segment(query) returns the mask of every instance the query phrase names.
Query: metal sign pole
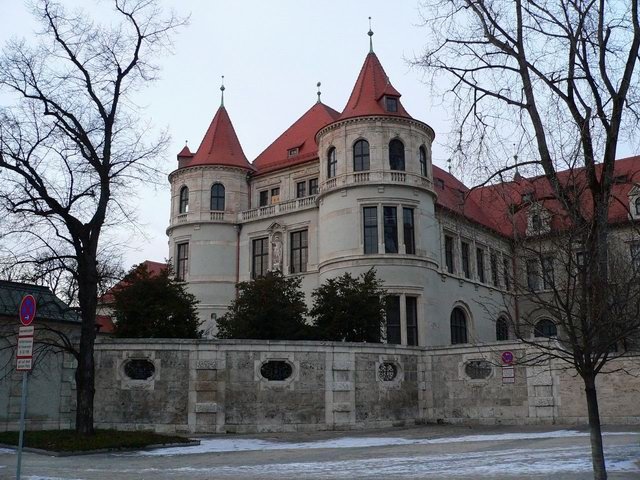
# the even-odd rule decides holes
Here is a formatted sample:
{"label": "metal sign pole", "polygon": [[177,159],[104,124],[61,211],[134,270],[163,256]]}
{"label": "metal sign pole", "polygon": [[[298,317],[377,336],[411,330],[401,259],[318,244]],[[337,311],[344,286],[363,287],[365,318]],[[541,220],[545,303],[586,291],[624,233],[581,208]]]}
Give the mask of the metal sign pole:
{"label": "metal sign pole", "polygon": [[22,388],[20,421],[19,440],[18,447],[17,460],[16,479],[20,480],[21,476],[21,466],[22,454],[24,435],[24,431],[27,402],[28,371],[24,371],[23,374]]}

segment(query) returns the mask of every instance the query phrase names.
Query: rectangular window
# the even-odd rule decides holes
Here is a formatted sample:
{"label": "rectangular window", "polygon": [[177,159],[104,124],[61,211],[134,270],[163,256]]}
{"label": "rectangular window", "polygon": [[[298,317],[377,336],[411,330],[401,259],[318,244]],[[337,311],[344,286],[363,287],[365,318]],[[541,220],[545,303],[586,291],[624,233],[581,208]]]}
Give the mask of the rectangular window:
{"label": "rectangular window", "polygon": [[450,235],[445,235],[445,262],[446,268],[448,273],[454,273],[454,254],[453,249],[454,251],[453,237],[449,236]]}
{"label": "rectangular window", "polygon": [[386,313],[386,340],[388,344],[401,344],[401,333],[400,310],[400,297],[396,295],[387,296]]}
{"label": "rectangular window", "polygon": [[387,207],[383,207],[384,227],[384,233],[385,253],[398,253],[398,238],[397,215],[397,207]]}
{"label": "rectangular window", "polygon": [[290,269],[291,273],[299,273],[307,271],[308,247],[308,239],[307,230],[302,230],[304,231],[292,232],[290,238],[291,243],[290,262]]}
{"label": "rectangular window", "polygon": [[511,290],[510,261],[507,257],[503,257],[503,275],[504,283],[506,290]]}
{"label": "rectangular window", "polygon": [[478,281],[483,283],[485,282],[485,278],[484,255],[484,250],[481,248],[476,248],[476,261],[477,277]]}
{"label": "rectangular window", "polygon": [[469,243],[462,241],[461,244],[461,252],[462,268],[465,278],[470,278],[471,276],[470,266],[469,249]]}
{"label": "rectangular window", "polygon": [[252,243],[252,278],[256,278],[266,275],[268,268],[268,238],[264,238],[254,239]]}
{"label": "rectangular window", "polygon": [[278,187],[271,189],[271,203],[277,203],[281,200],[279,198],[280,192],[280,188]]}
{"label": "rectangular window", "polygon": [[[581,268],[585,266],[585,252],[581,251],[577,252],[576,253],[576,263],[579,268]],[[632,257],[633,259],[633,254]]]}
{"label": "rectangular window", "polygon": [[403,208],[403,222],[404,236],[405,254],[415,254],[415,240],[414,217],[414,210],[411,208]]}
{"label": "rectangular window", "polygon": [[553,288],[554,284],[554,261],[553,257],[544,257],[541,262],[542,266],[542,273],[543,287],[545,290]]}
{"label": "rectangular window", "polygon": [[269,194],[268,190],[264,190],[259,192],[259,206],[262,207],[267,206],[269,202]]}
{"label": "rectangular window", "polygon": [[492,285],[497,286],[499,286],[499,281],[498,266],[497,257],[496,253],[492,252],[490,255],[490,263],[491,277]]}
{"label": "rectangular window", "polygon": [[417,297],[406,296],[406,318],[407,340],[407,345],[418,346],[418,334],[417,311]]}
{"label": "rectangular window", "polygon": [[386,110],[389,112],[397,112],[398,108],[398,102],[396,98],[390,97],[386,96],[388,97],[385,97],[386,103]]}
{"label": "rectangular window", "polygon": [[189,244],[187,243],[182,243],[177,245],[176,277],[179,280],[184,281],[188,272]]}
{"label": "rectangular window", "polygon": [[297,182],[296,185],[296,198],[302,198],[306,196],[306,181],[301,181],[303,182]]}
{"label": "rectangular window", "polygon": [[309,195],[317,195],[318,193],[318,179],[316,178],[314,179],[310,179],[309,182]]}
{"label": "rectangular window", "polygon": [[377,207],[364,207],[363,210],[364,234],[364,254],[374,254],[378,253],[378,237],[377,214]]}
{"label": "rectangular window", "polygon": [[539,281],[538,260],[534,259],[530,259],[526,261],[527,285],[530,291],[535,291],[539,290]]}
{"label": "rectangular window", "polygon": [[634,271],[640,271],[640,241],[635,241],[630,243],[630,252],[632,264]]}

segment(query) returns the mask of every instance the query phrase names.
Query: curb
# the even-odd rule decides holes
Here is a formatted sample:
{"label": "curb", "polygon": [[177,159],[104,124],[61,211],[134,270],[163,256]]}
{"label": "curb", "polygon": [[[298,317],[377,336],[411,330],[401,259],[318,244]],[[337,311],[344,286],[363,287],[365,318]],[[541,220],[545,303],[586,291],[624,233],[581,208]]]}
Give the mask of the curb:
{"label": "curb", "polygon": [[[155,444],[137,448],[108,448],[84,451],[52,451],[29,447],[23,447],[23,452],[35,453],[36,454],[57,457],[77,456],[108,453],[119,453],[141,451],[163,448],[181,447],[188,446],[196,446],[201,444],[200,440],[192,440],[192,441],[180,443]],[[2,444],[0,442],[0,448],[6,448],[14,450],[18,448],[16,445]]]}

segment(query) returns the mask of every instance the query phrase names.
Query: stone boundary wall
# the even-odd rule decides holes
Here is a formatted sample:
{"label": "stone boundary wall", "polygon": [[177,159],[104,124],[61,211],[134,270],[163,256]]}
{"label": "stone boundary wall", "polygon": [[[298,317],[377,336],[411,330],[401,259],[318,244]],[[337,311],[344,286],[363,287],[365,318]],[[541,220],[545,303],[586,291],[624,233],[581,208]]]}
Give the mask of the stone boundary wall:
{"label": "stone boundary wall", "polygon": [[[95,419],[97,428],[142,429],[181,433],[238,433],[284,431],[347,430],[431,423],[520,424],[584,424],[588,421],[581,379],[556,365],[503,367],[501,352],[511,351],[517,360],[528,352],[522,343],[503,342],[474,346],[458,346],[434,348],[324,342],[177,340],[129,340],[101,338],[96,345],[96,380]],[[74,359],[69,356],[53,356],[47,364],[39,366],[30,380],[27,429],[72,428],[75,416]],[[621,372],[598,376],[598,393],[602,421],[606,424],[640,424],[640,357],[628,357],[610,362],[608,370],[625,370],[632,375]],[[18,430],[21,375],[14,374],[0,378],[0,430]],[[271,373],[264,369],[267,363],[277,366]],[[273,374],[282,376],[274,381],[264,377]]]}
{"label": "stone boundary wall", "polygon": [[[586,408],[581,380],[556,365],[503,367],[501,352],[512,351],[517,360],[527,353],[521,343],[504,342],[474,346],[430,348],[350,343],[266,341],[112,340],[101,340],[96,348],[97,388],[95,417],[99,427],[126,429],[151,428],[161,432],[196,433],[233,433],[287,431],[346,430],[430,423],[532,424],[569,424],[586,423]],[[611,364],[613,369],[622,366],[637,376],[619,373],[601,376],[599,394],[601,414],[604,424],[640,424],[640,379],[640,357],[631,357]],[[145,359],[153,364],[154,374],[146,380],[130,380],[123,369],[130,359]],[[262,374],[262,367],[269,361],[289,365],[290,376],[283,380],[268,381]]]}

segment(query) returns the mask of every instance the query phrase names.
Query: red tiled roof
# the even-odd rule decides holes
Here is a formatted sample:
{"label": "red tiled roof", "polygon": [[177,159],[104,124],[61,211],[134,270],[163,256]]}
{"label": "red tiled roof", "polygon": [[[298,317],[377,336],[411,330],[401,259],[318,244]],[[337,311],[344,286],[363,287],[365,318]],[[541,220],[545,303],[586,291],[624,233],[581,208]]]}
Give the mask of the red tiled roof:
{"label": "red tiled roof", "polygon": [[115,326],[111,316],[105,315],[96,315],[96,319],[95,322],[98,327],[99,332],[104,333],[113,333]]}
{"label": "red tiled roof", "polygon": [[189,149],[187,145],[185,145],[181,151],[177,154],[178,159],[183,158],[189,158],[193,157],[193,154]]}
{"label": "red tiled roof", "polygon": [[[105,294],[98,298],[98,305],[109,305],[113,303],[114,299],[113,292],[122,287],[128,284],[123,280],[118,281],[113,287],[109,288]],[[151,276],[155,276],[160,274],[162,270],[167,269],[168,265],[165,263],[158,262],[146,260],[137,266],[144,265]]]}
{"label": "red tiled roof", "polygon": [[[259,174],[304,163],[318,157],[315,135],[320,129],[336,120],[340,114],[330,107],[318,101],[258,156],[253,163]],[[294,148],[298,148],[298,153],[289,157],[289,151]]]}
{"label": "red tiled roof", "polygon": [[[494,185],[489,185],[470,190],[449,174],[434,166],[434,178],[445,178],[445,191],[436,188],[439,196],[437,204],[462,215],[503,235],[510,237],[526,234],[530,205],[538,204],[552,215],[551,226],[554,230],[562,229],[568,226],[566,214],[559,200],[555,198],[551,185],[545,176],[525,178]],[[615,164],[614,175],[617,179],[614,183],[609,211],[609,222],[613,224],[629,221],[629,204],[628,195],[630,191],[640,180],[640,156],[618,159]],[[574,191],[581,192],[580,199],[584,215],[588,216],[592,208],[592,199],[586,186],[585,169],[580,168],[558,172],[558,179],[565,185],[574,185]],[[464,205],[461,205],[461,194],[457,198],[449,192],[458,188],[465,191]],[[601,164],[596,169],[597,176],[601,174]],[[530,200],[523,199],[525,195],[530,195]],[[449,182],[453,188],[446,188]]]}
{"label": "red tiled roof", "polygon": [[[366,58],[347,104],[339,118],[340,120],[357,116],[374,115],[383,115],[398,116],[412,118],[403,107],[399,99],[401,95],[391,84],[380,62],[375,53],[370,52]],[[398,98],[398,112],[390,112],[385,109],[384,96],[390,96]]]}
{"label": "red tiled roof", "polygon": [[[192,157],[178,155],[179,164],[179,168],[201,165],[221,165],[238,167],[252,170],[253,168],[247,159],[243,151],[226,109],[222,105],[216,113],[196,153]],[[185,150],[184,148],[181,155]]]}

